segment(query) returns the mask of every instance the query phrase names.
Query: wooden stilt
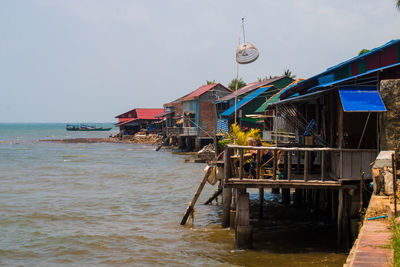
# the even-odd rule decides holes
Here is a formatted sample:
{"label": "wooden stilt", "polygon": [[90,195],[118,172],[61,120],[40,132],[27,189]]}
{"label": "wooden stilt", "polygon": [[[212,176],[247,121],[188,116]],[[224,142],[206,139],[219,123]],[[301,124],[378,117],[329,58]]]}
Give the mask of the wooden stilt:
{"label": "wooden stilt", "polygon": [[252,248],[252,226],[250,226],[249,215],[249,193],[239,193],[237,200],[237,208],[236,219],[237,225],[235,231],[235,238],[236,248],[240,249],[245,248]]}
{"label": "wooden stilt", "polygon": [[264,200],[264,188],[259,188],[259,218],[263,218],[263,214]]}
{"label": "wooden stilt", "polygon": [[290,197],[290,188],[282,188],[282,203],[287,204],[289,204],[291,200]]}
{"label": "wooden stilt", "polygon": [[350,195],[349,195],[347,190],[344,190],[343,195],[343,237],[342,242],[343,240],[343,245],[342,245],[345,250],[348,250],[350,247],[350,202],[351,200]]}
{"label": "wooden stilt", "polygon": [[338,204],[338,197],[337,190],[333,189],[332,191],[331,189],[331,219],[332,223],[333,223],[337,222],[337,218]]}
{"label": "wooden stilt", "polygon": [[312,189],[312,208],[314,209],[318,209],[318,201],[319,189]]}
{"label": "wooden stilt", "polygon": [[300,206],[302,204],[303,194],[303,189],[296,188],[295,190],[294,199],[294,203],[296,206]]}
{"label": "wooden stilt", "polygon": [[223,188],[223,200],[222,219],[222,227],[225,228],[229,227],[230,225],[230,211],[232,196],[232,189],[230,188]]}
{"label": "wooden stilt", "polygon": [[231,229],[235,229],[236,227],[236,215],[237,209],[236,211],[237,205],[237,198],[239,193],[244,191],[245,193],[246,189],[242,189],[234,188],[232,191],[232,197],[230,211],[230,223],[229,225]]}
{"label": "wooden stilt", "polygon": [[272,188],[271,191],[272,194],[279,194],[280,192],[280,188]]}
{"label": "wooden stilt", "polygon": [[339,247],[342,243],[343,231],[343,207],[344,201],[343,193],[343,189],[339,189],[338,194],[338,205],[337,224],[337,239],[338,245]]}
{"label": "wooden stilt", "polygon": [[288,153],[287,160],[288,160],[287,167],[287,179],[290,180],[292,179],[292,152],[288,152],[287,155]]}

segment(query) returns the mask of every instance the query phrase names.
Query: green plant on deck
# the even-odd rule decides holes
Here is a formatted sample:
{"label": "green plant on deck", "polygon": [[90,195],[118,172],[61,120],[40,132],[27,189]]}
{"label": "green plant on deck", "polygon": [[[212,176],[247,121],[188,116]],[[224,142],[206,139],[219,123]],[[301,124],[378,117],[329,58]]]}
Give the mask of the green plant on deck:
{"label": "green plant on deck", "polygon": [[400,225],[395,223],[393,219],[391,223],[392,239],[392,247],[394,251],[394,266],[400,266]]}
{"label": "green plant on deck", "polygon": [[224,137],[223,139],[219,141],[219,144],[224,147],[229,144],[233,144],[245,146],[248,144],[247,141],[249,137],[262,139],[261,138],[260,131],[259,129],[250,129],[249,131],[245,131],[241,130],[239,125],[237,123],[233,124],[232,124],[228,132],[224,132]]}

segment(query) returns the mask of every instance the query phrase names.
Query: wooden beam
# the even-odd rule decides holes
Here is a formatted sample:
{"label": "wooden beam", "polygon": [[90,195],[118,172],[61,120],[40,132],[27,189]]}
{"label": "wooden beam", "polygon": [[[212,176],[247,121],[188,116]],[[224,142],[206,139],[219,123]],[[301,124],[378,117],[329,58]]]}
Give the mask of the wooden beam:
{"label": "wooden beam", "polygon": [[263,218],[263,214],[264,194],[264,188],[259,188],[259,218]]}
{"label": "wooden beam", "polygon": [[287,165],[287,179],[290,181],[292,177],[292,152],[286,152],[288,153],[287,160],[288,160]]}
{"label": "wooden beam", "polygon": [[273,155],[273,179],[276,180],[277,180],[277,150],[274,150]]}
{"label": "wooden beam", "polygon": [[344,121],[343,120],[344,114],[342,106],[340,102],[338,102],[338,148],[343,148],[344,142],[344,130],[343,125]]}
{"label": "wooden beam", "polygon": [[225,182],[229,180],[230,177],[231,179],[231,157],[232,149],[231,149],[228,147],[226,147],[224,151],[224,180]]}
{"label": "wooden beam", "polygon": [[240,156],[239,163],[239,178],[242,179],[243,177],[243,149],[239,149],[239,158]]}
{"label": "wooden beam", "polygon": [[257,150],[256,163],[256,177],[254,178],[259,179],[260,179],[260,163],[261,157],[260,159],[261,151],[259,150]]}

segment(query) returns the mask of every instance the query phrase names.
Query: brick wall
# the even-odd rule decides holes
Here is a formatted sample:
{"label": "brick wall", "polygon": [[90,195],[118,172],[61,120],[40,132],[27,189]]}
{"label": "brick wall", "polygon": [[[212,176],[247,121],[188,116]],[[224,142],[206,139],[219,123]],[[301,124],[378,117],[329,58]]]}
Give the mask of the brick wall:
{"label": "brick wall", "polygon": [[216,116],[214,106],[215,105],[211,102],[200,101],[199,104],[199,126],[209,134],[207,135],[204,131],[200,130],[199,131],[199,137],[213,137],[214,133],[214,130],[216,126],[215,123]]}

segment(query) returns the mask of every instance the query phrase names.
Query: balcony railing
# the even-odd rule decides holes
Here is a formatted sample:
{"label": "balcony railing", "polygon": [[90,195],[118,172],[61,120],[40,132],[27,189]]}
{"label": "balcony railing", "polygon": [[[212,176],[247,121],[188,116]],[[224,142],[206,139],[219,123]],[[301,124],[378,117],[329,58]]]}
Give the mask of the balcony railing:
{"label": "balcony railing", "polygon": [[186,136],[196,136],[196,132],[195,127],[185,127],[181,128],[184,130],[182,131],[181,135]]}
{"label": "balcony railing", "polygon": [[166,134],[169,135],[177,136],[182,134],[183,130],[182,127],[168,127],[166,131]]}
{"label": "balcony railing", "polygon": [[[350,149],[328,148],[280,147],[263,147],[241,146],[230,145],[225,148],[224,167],[225,165],[225,183],[240,183],[245,181],[249,184],[254,183],[259,183],[261,180],[299,182],[318,181],[319,183],[324,182],[336,182],[340,180],[357,180],[361,178],[361,173],[365,171],[365,179],[371,178],[370,163],[375,160],[377,153],[377,149]],[[250,173],[246,173],[244,169],[244,163],[251,161],[255,166],[255,177]],[[267,149],[271,155],[268,161],[269,168],[262,160],[262,156]],[[253,158],[251,155],[245,153],[249,150],[257,151]]]}

